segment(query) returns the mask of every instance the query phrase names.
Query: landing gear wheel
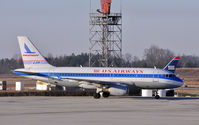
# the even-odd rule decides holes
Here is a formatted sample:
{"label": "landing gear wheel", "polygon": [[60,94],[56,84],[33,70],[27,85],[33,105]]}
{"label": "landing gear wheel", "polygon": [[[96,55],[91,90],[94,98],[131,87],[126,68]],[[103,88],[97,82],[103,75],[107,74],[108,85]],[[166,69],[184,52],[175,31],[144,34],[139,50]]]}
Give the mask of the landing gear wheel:
{"label": "landing gear wheel", "polygon": [[102,94],[104,98],[108,98],[110,95],[110,93],[108,92],[103,92],[103,94]]}
{"label": "landing gear wheel", "polygon": [[160,99],[160,96],[159,95],[155,95],[155,99]]}
{"label": "landing gear wheel", "polygon": [[95,93],[93,97],[96,99],[99,99],[101,97],[100,93]]}

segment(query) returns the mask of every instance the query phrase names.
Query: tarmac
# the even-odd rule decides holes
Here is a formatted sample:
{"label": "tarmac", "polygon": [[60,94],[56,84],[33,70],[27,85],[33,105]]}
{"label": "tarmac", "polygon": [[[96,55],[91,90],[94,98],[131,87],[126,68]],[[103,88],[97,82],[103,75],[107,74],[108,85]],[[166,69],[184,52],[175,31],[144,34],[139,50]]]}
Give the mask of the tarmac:
{"label": "tarmac", "polygon": [[199,98],[165,98],[157,100],[152,98],[122,97],[111,97],[107,99],[101,99],[97,100],[90,97],[0,97],[0,124],[3,125],[64,125],[62,124],[69,125],[139,125],[171,125],[199,125]]}

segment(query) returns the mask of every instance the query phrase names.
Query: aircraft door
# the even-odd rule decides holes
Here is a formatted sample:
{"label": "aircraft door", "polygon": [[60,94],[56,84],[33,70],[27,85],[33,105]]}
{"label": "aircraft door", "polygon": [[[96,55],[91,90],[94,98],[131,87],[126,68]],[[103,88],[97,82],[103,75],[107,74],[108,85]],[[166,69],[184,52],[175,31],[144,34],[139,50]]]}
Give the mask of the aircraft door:
{"label": "aircraft door", "polygon": [[158,69],[157,71],[156,68],[153,72],[153,81],[154,83],[158,83],[159,81]]}

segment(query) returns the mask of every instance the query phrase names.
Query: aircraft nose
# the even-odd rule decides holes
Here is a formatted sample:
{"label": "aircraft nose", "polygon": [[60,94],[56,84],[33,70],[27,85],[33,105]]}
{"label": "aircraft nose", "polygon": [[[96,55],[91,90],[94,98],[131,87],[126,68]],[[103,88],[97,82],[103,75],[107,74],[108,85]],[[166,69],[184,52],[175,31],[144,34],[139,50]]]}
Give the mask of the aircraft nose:
{"label": "aircraft nose", "polygon": [[181,87],[184,83],[182,79],[181,81],[180,81],[177,83],[178,87]]}
{"label": "aircraft nose", "polygon": [[185,82],[181,79],[177,77],[175,79],[177,87],[181,87],[184,83]]}

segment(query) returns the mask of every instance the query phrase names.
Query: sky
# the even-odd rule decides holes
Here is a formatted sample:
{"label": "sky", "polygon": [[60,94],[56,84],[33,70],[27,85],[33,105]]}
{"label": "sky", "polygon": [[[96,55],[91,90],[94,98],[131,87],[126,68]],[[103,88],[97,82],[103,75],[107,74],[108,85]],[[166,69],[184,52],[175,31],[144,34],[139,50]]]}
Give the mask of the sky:
{"label": "sky", "polygon": [[[42,53],[42,54],[46,56],[50,53],[54,56],[69,55],[73,53],[78,54],[88,52],[89,44],[89,22],[90,0],[0,0],[0,58],[11,58],[21,54],[18,47],[17,36],[28,36]],[[129,53],[135,56],[142,58],[144,50],[152,45],[156,45],[162,48],[169,49],[177,55],[182,55],[182,54],[199,56],[199,0],[122,0],[123,26],[123,54]],[[113,0],[112,8],[111,12],[120,12],[120,0]],[[94,11],[98,8],[100,8],[100,0],[91,0],[92,6],[91,11]]]}

